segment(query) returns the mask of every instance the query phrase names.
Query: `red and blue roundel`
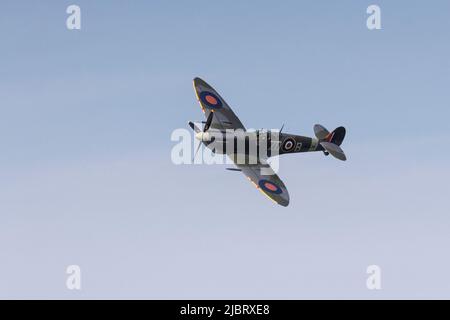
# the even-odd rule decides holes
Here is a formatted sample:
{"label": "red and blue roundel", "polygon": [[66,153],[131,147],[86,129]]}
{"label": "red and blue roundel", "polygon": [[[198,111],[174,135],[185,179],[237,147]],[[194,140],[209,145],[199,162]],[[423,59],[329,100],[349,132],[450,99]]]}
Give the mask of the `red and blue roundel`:
{"label": "red and blue roundel", "polygon": [[202,103],[207,107],[211,109],[217,109],[222,107],[222,103],[221,99],[214,94],[214,93],[206,91],[204,91],[199,94],[199,97]]}
{"label": "red and blue roundel", "polygon": [[263,179],[259,181],[259,186],[265,191],[271,193],[278,194],[282,193],[282,189],[278,186],[272,182],[264,179]]}

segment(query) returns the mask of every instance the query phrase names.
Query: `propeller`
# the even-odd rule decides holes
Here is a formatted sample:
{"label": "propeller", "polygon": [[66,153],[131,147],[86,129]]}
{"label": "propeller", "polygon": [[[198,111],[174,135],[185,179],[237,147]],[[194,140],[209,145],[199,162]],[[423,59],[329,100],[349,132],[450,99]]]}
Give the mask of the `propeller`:
{"label": "propeller", "polygon": [[212,122],[214,113],[213,112],[209,112],[211,113],[209,114],[203,130],[203,132],[205,132],[209,129]]}
{"label": "propeller", "polygon": [[196,129],[196,128],[193,122],[191,121],[188,123],[191,128],[195,133]]}
{"label": "propeller", "polygon": [[[205,133],[210,128],[213,118],[214,112],[211,111],[208,116],[204,127],[202,132]],[[194,163],[194,159],[195,159],[198,152],[202,143],[200,140],[199,143],[197,147],[194,155],[192,160]]]}

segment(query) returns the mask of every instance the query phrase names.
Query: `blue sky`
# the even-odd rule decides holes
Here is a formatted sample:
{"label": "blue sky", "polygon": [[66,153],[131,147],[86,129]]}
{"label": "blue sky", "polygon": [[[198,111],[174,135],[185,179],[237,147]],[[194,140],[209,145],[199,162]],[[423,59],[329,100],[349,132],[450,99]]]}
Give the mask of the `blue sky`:
{"label": "blue sky", "polygon": [[[343,298],[448,297],[450,282],[447,252],[450,239],[448,230],[449,128],[450,29],[449,2],[370,1],[242,1],[238,2],[110,1],[3,1],[0,16],[1,53],[0,118],[0,207],[1,297],[124,298]],[[175,166],[170,162],[171,132],[202,116],[190,82],[197,76],[204,78],[223,95],[247,128],[278,128],[284,123],[287,132],[312,136],[312,126],[318,122],[331,129],[343,124],[349,132],[343,145],[349,159],[345,164],[319,154],[294,155],[282,157],[280,175],[291,193],[291,206],[281,209],[265,199],[239,173],[227,172],[220,166]],[[83,271],[83,291],[74,293],[65,289],[65,266],[78,263]],[[365,289],[365,268],[372,263],[383,267],[383,290],[375,292]],[[82,9],[82,31],[70,31],[65,28],[66,7],[75,2]],[[369,31],[366,27],[366,6],[375,3],[382,8],[382,31]]]}

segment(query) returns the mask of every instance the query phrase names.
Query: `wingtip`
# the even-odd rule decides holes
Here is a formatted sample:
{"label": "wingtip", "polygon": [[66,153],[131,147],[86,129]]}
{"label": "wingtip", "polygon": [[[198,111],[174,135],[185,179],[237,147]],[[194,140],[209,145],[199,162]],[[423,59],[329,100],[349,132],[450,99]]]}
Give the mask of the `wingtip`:
{"label": "wingtip", "polygon": [[206,81],[199,77],[195,77],[193,80],[193,82],[194,86],[195,86],[199,85],[207,88],[208,89],[212,89],[212,86],[207,83]]}
{"label": "wingtip", "polygon": [[206,83],[204,80],[199,77],[195,77],[193,80],[194,85],[195,84],[202,83]]}
{"label": "wingtip", "polygon": [[276,202],[280,205],[284,207],[287,207],[289,205],[290,201],[289,196],[286,200],[286,198],[280,199],[280,201]]}

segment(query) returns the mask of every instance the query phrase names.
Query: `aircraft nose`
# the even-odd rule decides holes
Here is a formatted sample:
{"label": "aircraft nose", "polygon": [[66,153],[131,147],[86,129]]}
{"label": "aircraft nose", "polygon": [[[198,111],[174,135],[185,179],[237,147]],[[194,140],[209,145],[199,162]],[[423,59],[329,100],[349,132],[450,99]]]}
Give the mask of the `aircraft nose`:
{"label": "aircraft nose", "polygon": [[198,132],[195,134],[195,138],[200,141],[206,141],[206,142],[211,140],[211,137],[209,133],[207,132]]}

